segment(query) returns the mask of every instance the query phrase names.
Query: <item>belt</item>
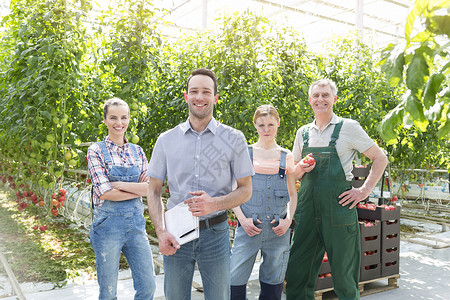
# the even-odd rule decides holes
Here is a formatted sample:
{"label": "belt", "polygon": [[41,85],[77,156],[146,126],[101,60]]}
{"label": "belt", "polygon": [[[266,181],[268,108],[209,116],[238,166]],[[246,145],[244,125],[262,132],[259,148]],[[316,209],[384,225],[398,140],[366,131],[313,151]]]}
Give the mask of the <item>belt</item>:
{"label": "belt", "polygon": [[209,226],[212,226],[218,224],[227,220],[227,214],[225,213],[222,214],[211,218],[210,219],[202,220],[199,223],[199,228],[202,229],[206,228],[207,226],[207,222]]}

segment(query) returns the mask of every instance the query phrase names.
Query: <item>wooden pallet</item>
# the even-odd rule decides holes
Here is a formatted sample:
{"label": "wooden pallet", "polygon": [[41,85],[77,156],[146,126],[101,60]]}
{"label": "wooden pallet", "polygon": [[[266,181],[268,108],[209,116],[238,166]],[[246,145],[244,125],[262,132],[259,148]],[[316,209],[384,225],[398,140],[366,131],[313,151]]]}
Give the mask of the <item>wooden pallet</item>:
{"label": "wooden pallet", "polygon": [[[378,278],[362,282],[359,283],[359,289],[361,297],[393,289],[398,288],[397,279],[401,278],[398,273],[390,276]],[[335,289],[331,288],[315,291],[315,300],[322,300],[322,296],[326,293],[331,293]],[[386,279],[388,280],[388,284],[384,286],[372,287],[367,286],[367,284]],[[337,296],[333,297],[331,295],[326,299],[338,299]]]}

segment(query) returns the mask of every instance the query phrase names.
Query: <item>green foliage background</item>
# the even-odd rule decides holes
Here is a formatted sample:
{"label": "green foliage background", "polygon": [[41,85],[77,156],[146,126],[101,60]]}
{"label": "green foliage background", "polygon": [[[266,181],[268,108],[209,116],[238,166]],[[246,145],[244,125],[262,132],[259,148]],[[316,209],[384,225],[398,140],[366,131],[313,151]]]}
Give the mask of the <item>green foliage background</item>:
{"label": "green foliage background", "polygon": [[[310,82],[322,77],[329,77],[337,82],[339,100],[335,110],[338,115],[358,120],[366,131],[391,155],[393,163],[404,168],[410,167],[421,168],[426,167],[449,168],[449,144],[439,124],[418,122],[399,127],[395,122],[382,121],[392,109],[398,109],[411,87],[424,83],[413,75],[407,75],[406,85],[389,77],[392,68],[381,69],[382,58],[377,50],[355,37],[343,37],[336,39],[326,54],[319,55],[310,50],[298,32],[291,28],[277,26],[261,16],[250,13],[226,15],[216,20],[217,30],[198,32],[174,41],[163,36],[165,26],[160,20],[164,12],[154,8],[151,1],[137,0],[122,0],[93,17],[91,0],[20,0],[11,2],[11,14],[3,18],[0,47],[0,146],[2,159],[8,161],[8,170],[15,176],[27,175],[26,169],[41,170],[28,175],[26,179],[45,188],[54,188],[66,175],[64,168],[86,168],[84,160],[86,148],[81,143],[98,141],[106,135],[106,129],[102,123],[102,102],[113,96],[119,96],[130,104],[132,119],[128,136],[137,135],[149,158],[158,135],[187,119],[187,108],[184,102],[185,82],[191,70],[203,66],[211,69],[218,75],[219,101],[215,109],[215,117],[220,121],[243,131],[250,144],[258,139],[251,120],[255,109],[260,104],[272,103],[278,110],[282,119],[277,141],[283,146],[292,149],[296,129],[314,118],[306,98]],[[445,67],[436,82],[445,83],[438,86],[431,83],[433,91],[440,92],[448,82],[449,75]],[[410,61],[406,55],[393,61],[404,63]],[[403,76],[399,68],[395,76]],[[382,128],[384,140],[377,129]],[[71,159],[63,158],[68,151]]]}

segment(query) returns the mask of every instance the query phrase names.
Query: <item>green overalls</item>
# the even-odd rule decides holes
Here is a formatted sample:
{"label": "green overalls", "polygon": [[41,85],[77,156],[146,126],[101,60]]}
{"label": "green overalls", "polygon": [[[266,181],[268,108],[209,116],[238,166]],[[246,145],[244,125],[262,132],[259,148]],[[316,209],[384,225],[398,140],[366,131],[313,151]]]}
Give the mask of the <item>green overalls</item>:
{"label": "green overalls", "polygon": [[360,262],[360,238],[357,213],[356,208],[350,209],[339,204],[339,195],[352,187],[352,182],[347,180],[335,147],[343,122],[342,118],[334,130],[328,147],[309,147],[309,126],[303,133],[304,146],[302,153],[303,157],[309,153],[313,154],[316,164],[315,168],[303,176],[298,196],[298,204],[294,217],[296,222],[293,235],[290,255],[286,277],[287,281],[286,292],[287,300],[301,300],[314,299],[314,289],[325,250],[330,261],[334,289],[340,300],[349,299],[359,299],[358,285]]}

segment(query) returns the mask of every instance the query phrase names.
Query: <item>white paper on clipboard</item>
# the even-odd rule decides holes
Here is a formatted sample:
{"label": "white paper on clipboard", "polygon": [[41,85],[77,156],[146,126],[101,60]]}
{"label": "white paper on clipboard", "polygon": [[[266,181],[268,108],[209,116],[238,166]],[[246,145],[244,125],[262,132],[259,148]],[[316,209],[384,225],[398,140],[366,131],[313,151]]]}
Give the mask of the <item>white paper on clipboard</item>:
{"label": "white paper on clipboard", "polygon": [[182,202],[177,205],[169,210],[165,212],[165,223],[167,231],[172,234],[180,245],[184,244],[198,238],[199,236],[199,221],[198,217],[193,216],[189,210],[189,206],[183,202]]}

